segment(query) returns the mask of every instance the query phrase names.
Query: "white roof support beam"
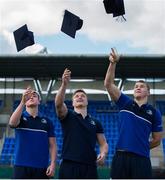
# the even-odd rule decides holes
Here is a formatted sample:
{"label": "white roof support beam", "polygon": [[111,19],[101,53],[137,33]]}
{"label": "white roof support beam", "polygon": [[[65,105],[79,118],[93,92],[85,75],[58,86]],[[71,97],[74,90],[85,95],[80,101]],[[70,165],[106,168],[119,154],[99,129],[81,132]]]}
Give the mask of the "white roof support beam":
{"label": "white roof support beam", "polygon": [[41,85],[40,80],[36,79],[33,80],[35,88],[38,92],[40,95],[42,101],[43,99],[42,93],[42,89]]}

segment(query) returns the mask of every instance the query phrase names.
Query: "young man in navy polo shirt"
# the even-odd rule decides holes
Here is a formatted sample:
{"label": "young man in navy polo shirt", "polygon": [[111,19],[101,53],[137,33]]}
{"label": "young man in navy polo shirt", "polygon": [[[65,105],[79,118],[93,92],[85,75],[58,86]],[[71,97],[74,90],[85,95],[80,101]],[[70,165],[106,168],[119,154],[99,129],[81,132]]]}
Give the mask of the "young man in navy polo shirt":
{"label": "young man in navy polo shirt", "polygon": [[[64,140],[63,138],[62,158],[62,162],[60,166],[59,175],[60,179],[97,179],[97,168],[96,163],[103,164],[108,150],[108,145],[106,141],[105,137],[103,133],[103,129],[101,125],[98,121],[87,114],[87,107],[88,103],[87,96],[84,90],[80,89],[74,92],[72,99],[74,110],[69,110],[64,102],[65,96],[65,92],[69,82],[71,74],[71,70],[65,69],[62,78],[62,83],[60,88],[56,96],[55,101],[56,111],[61,123],[63,134]],[[100,147],[100,154],[96,157],[95,147],[96,145],[96,140]]]}
{"label": "young man in navy polo shirt", "polygon": [[[40,97],[38,93],[30,88],[25,90],[22,96],[22,100],[16,109],[11,116],[9,123],[10,127],[15,128],[15,137],[16,141],[15,148],[15,155],[14,170],[13,179],[47,179],[54,176],[56,156],[56,141],[54,131],[54,127],[51,121],[44,117],[39,116],[38,111],[38,106],[40,103]],[[49,163],[49,150],[50,152],[50,166]],[[27,110],[23,112],[25,105]]]}
{"label": "young man in navy polo shirt", "polygon": [[[150,94],[150,89],[147,83],[141,80],[136,82],[134,88],[134,100],[125,95],[118,89],[114,83],[116,65],[119,59],[118,55],[115,52],[113,48],[109,58],[110,63],[107,71],[104,83],[107,90],[110,95],[112,100],[115,101],[119,108],[120,119],[120,123],[119,138],[116,148],[116,152],[113,159],[111,169],[111,178],[118,179],[124,178],[125,179],[139,179],[143,178],[143,179],[152,177],[152,171],[150,159],[150,149],[155,147],[159,145],[161,140],[162,134],[162,121],[161,117],[160,112],[151,105],[147,103],[149,94]],[[152,136],[150,140],[150,133]]]}

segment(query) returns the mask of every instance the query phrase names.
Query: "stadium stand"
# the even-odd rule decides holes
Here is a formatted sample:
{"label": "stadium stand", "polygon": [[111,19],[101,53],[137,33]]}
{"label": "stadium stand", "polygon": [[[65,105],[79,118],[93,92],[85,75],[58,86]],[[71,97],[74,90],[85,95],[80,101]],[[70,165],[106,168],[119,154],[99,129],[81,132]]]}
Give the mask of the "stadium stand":
{"label": "stadium stand", "polygon": [[[118,139],[118,121],[119,123],[118,111],[117,107],[110,101],[89,101],[88,110],[89,114],[90,114],[97,119],[102,123],[107,141],[109,145],[109,150],[107,158],[105,164],[106,166],[110,166],[115,151],[115,147]],[[48,101],[45,103],[40,105],[39,110],[42,115],[48,117],[54,123],[56,136],[57,140],[58,150],[58,156],[57,163],[58,165],[60,161],[60,157],[62,149],[62,135],[61,126],[59,121],[56,115],[54,103],[54,101]],[[6,137],[4,141],[1,153],[0,160],[0,164],[3,165],[12,165],[14,161],[14,155],[15,141],[14,137]],[[160,110],[162,114],[164,114],[165,108],[163,108],[165,105],[165,101],[157,101],[156,104],[157,106]],[[165,157],[165,139],[162,140],[162,141],[164,157]],[[13,105],[13,109],[14,109],[18,106],[19,100],[16,100]],[[72,109],[72,106],[71,101],[66,101],[67,106]],[[98,153],[99,151],[98,147],[96,147],[96,152]],[[165,162],[165,158],[164,158],[164,162]]]}
{"label": "stadium stand", "polygon": [[[47,100],[52,100],[58,89],[62,72],[66,67],[71,68],[73,75],[72,79],[91,79],[94,81],[82,83],[72,82],[70,88],[69,86],[67,97],[71,96],[72,90],[77,88],[96,89],[100,90],[102,94],[91,93],[89,99],[96,100],[90,102],[88,112],[97,118],[102,122],[109,145],[109,152],[106,161],[106,168],[101,169],[100,173],[101,180],[109,176],[109,166],[111,162],[118,136],[118,116],[116,107],[109,101],[103,85],[103,80],[105,76],[105,72],[109,63],[108,56],[83,56],[79,55],[77,56],[10,56],[0,56],[0,62],[1,76],[5,80],[0,84],[1,92],[0,98],[4,100],[4,102],[0,102],[0,111],[2,107],[1,114],[5,114],[10,115],[12,111],[12,105],[15,100],[19,99],[22,92],[29,84],[34,88],[41,91],[41,94],[46,103],[42,104],[40,108],[41,112],[50,118],[55,124],[55,128],[58,147],[58,156],[60,156],[62,147],[62,135],[60,123],[57,119],[52,102]],[[122,82],[120,88],[131,96],[130,90],[132,90],[132,80],[128,80],[127,78],[145,78],[145,80],[152,78],[153,82],[149,82],[152,89],[159,89],[164,90],[165,84],[165,73],[164,69],[165,61],[165,56],[122,56],[117,68],[116,75],[117,80],[114,82],[118,83]],[[11,178],[11,169],[7,172],[7,168],[12,166],[14,157],[14,153],[13,151],[14,145],[11,145],[14,141],[13,132],[7,133],[5,132],[10,130],[6,128],[6,124],[1,125],[0,161],[1,167],[0,178]],[[151,157],[159,158],[158,166],[159,170],[155,172],[154,178],[165,178],[164,168],[165,166],[165,159],[161,153],[162,149],[164,151],[163,146],[160,146],[152,150]],[[164,94],[156,94],[156,90],[154,90],[151,97],[151,103],[158,107],[164,116],[164,102],[161,101],[165,98]],[[158,78],[163,78],[158,82],[154,81]],[[16,101],[13,105],[17,106],[19,101]],[[10,146],[8,138],[12,140]],[[106,171],[108,175],[103,175],[104,171]],[[71,103],[69,100],[68,104],[71,108]],[[52,79],[56,82],[51,84]],[[102,100],[96,104],[96,101]],[[10,81],[12,76],[13,82]],[[100,102],[105,99],[107,101]],[[157,102],[158,99],[162,102]],[[159,176],[161,172],[162,176]],[[104,107],[101,103],[105,105]],[[59,164],[59,157],[58,162]]]}
{"label": "stadium stand", "polygon": [[6,137],[4,142],[0,158],[0,164],[6,165],[10,165],[13,164],[14,160],[14,156],[15,142],[15,138],[12,138]]}
{"label": "stadium stand", "polygon": [[[116,144],[118,137],[118,115],[117,110],[111,102],[107,101],[89,101],[89,114],[90,114],[101,122],[103,126],[108,143],[110,144],[109,148],[109,152],[106,161],[106,166],[110,166],[115,149]],[[39,108],[41,114],[44,116],[48,117],[54,123],[56,136],[57,140],[58,150],[58,157],[57,162],[59,165],[62,146],[62,135],[61,126],[59,121],[56,115],[54,103],[54,101],[49,101],[45,104],[41,104]],[[6,137],[3,146],[1,154],[0,163],[0,164],[11,165],[13,164],[14,160],[14,153],[15,141],[14,137]],[[13,107],[15,109],[20,101],[15,101]],[[66,101],[66,103],[70,108],[71,106],[71,101]],[[97,154],[99,150],[97,146],[96,149]]]}

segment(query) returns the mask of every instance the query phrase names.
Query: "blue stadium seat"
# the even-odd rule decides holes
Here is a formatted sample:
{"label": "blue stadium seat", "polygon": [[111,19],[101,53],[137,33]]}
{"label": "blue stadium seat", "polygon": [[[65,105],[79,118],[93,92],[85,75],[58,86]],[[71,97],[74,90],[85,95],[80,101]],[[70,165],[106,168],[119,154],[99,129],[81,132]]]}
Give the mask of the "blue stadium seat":
{"label": "blue stadium seat", "polygon": [[14,159],[14,149],[15,147],[14,142],[15,142],[14,138],[7,138],[6,136],[1,153],[0,160],[0,164],[7,165],[13,164],[12,163],[11,161]]}

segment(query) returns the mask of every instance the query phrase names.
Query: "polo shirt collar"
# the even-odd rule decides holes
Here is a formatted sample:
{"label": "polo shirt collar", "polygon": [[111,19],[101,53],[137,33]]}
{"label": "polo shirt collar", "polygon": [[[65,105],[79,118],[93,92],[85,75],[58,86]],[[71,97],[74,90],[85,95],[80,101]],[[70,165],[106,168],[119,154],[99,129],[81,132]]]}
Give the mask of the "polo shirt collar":
{"label": "polo shirt collar", "polygon": [[[31,115],[25,110],[23,113],[24,116],[28,117],[32,117],[32,115]],[[38,112],[38,115],[35,117],[39,117],[40,112],[39,114]]]}
{"label": "polo shirt collar", "polygon": [[134,104],[140,108],[144,108],[144,109],[148,107],[150,105],[147,103],[143,104],[140,106],[135,102],[137,101],[133,101],[133,105]]}
{"label": "polo shirt collar", "polygon": [[[72,111],[79,116],[82,116],[81,113],[77,113],[76,111]],[[86,118],[90,118],[90,115],[88,113],[85,118],[86,120]]]}

